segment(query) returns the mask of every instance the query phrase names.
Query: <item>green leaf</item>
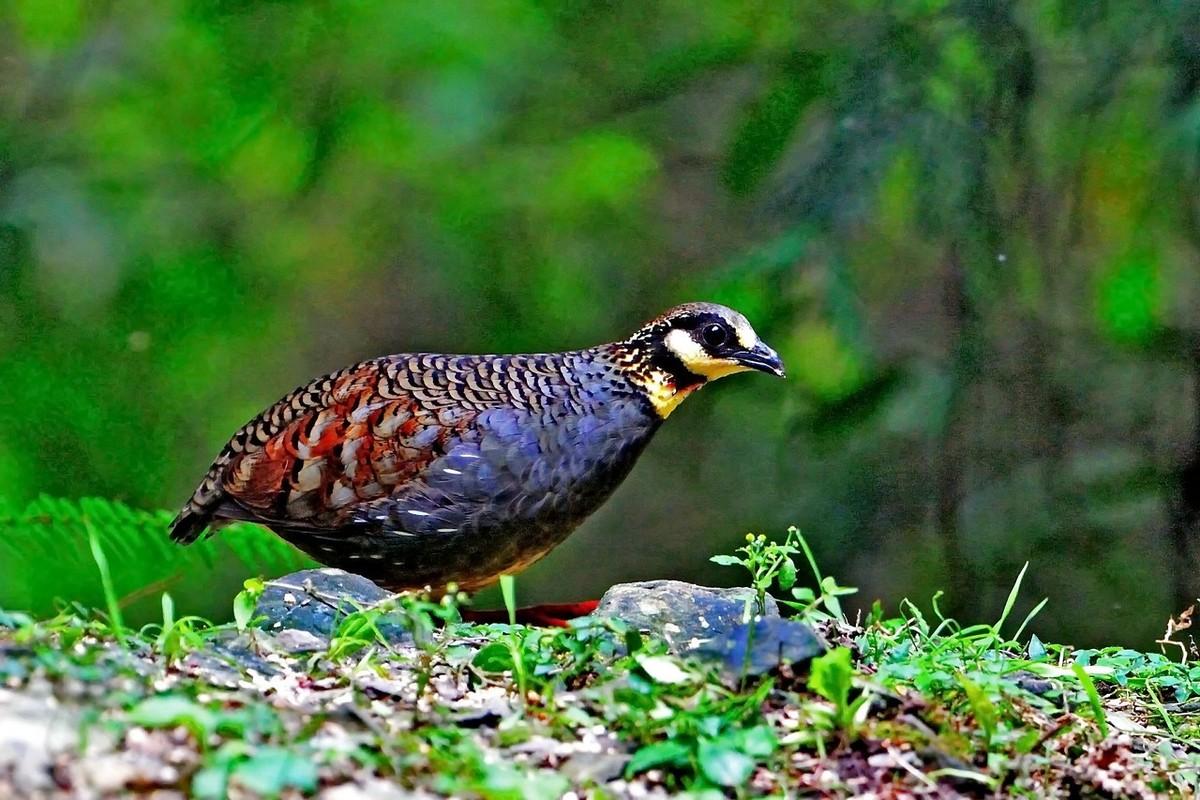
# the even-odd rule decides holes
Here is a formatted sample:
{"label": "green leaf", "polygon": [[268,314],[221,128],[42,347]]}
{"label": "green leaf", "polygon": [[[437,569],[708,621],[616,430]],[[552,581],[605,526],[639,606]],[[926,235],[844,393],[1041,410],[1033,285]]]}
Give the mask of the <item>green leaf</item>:
{"label": "green leaf", "polygon": [[245,631],[251,622],[258,600],[265,590],[265,582],[261,577],[247,578],[243,583],[243,590],[235,596],[233,609],[236,626],[239,631]]}
{"label": "green leaf", "polygon": [[977,722],[984,731],[986,739],[990,743],[995,736],[998,714],[995,706],[980,686],[969,679],[966,675],[962,673],[959,677],[959,681],[965,692]]}
{"label": "green leaf", "polygon": [[838,647],[826,654],[813,659],[808,685],[811,690],[834,704],[839,710],[847,706],[852,683],[853,670],[851,664],[851,654],[848,648]]}
{"label": "green leaf", "polygon": [[728,787],[742,787],[750,776],[755,766],[754,760],[722,740],[718,741],[702,740],[699,745],[697,754],[700,770],[707,779],[718,785]]}
{"label": "green leaf", "polygon": [[512,670],[514,666],[511,651],[507,644],[500,642],[493,642],[480,649],[472,660],[472,664],[483,671],[497,673]]}
{"label": "green leaf", "polygon": [[747,755],[757,758],[765,758],[773,754],[778,748],[779,742],[772,728],[768,725],[760,725],[740,731],[738,737],[738,748]]}
{"label": "green leaf", "polygon": [[625,772],[626,777],[630,777],[650,769],[662,766],[680,766],[688,762],[691,752],[691,748],[678,740],[669,739],[645,746],[636,751],[626,767]]}
{"label": "green leaf", "polygon": [[1045,607],[1049,603],[1049,598],[1043,598],[1026,616],[1011,639],[1015,641],[1020,639],[1024,631],[1032,621]]}
{"label": "green leaf", "polygon": [[1039,660],[1046,657],[1047,653],[1045,646],[1036,634],[1031,634],[1028,649],[1028,656],[1030,660]]}
{"label": "green leaf", "polygon": [[792,595],[795,599],[805,603],[810,603],[814,601],[816,597],[815,592],[809,587],[796,587],[792,589]]}
{"label": "green leaf", "polygon": [[241,591],[235,597],[233,607],[234,618],[236,626],[239,631],[245,631],[251,621],[257,602],[257,598],[247,591]]}
{"label": "green leaf", "polygon": [[159,728],[183,726],[189,729],[201,745],[217,727],[218,721],[216,714],[205,707],[188,698],[178,695],[163,695],[144,699],[128,713],[130,721],[137,725],[150,728]]}
{"label": "green leaf", "polygon": [[196,772],[191,782],[191,795],[198,800],[221,800],[228,795],[227,787],[230,769],[225,765],[217,765],[204,768]]}
{"label": "green leaf", "polygon": [[317,766],[312,759],[282,748],[270,747],[259,750],[248,759],[235,765],[232,771],[231,778],[249,790],[268,797],[277,797],[286,789],[296,789],[302,792],[311,792],[316,789],[318,778]]}
{"label": "green leaf", "polygon": [[162,627],[164,632],[173,626],[175,621],[174,604],[173,599],[169,593],[165,592],[161,595],[160,601],[162,616]]}
{"label": "green leaf", "polygon": [[1013,749],[1020,754],[1029,754],[1037,744],[1043,742],[1043,734],[1041,730],[1035,728],[1024,733],[1018,737],[1013,745]]}
{"label": "green leaf", "polygon": [[506,800],[510,798],[524,800],[558,800],[570,789],[570,782],[563,776],[547,770],[541,770],[526,772],[506,764],[489,765],[485,773],[481,795],[490,800]]}
{"label": "green leaf", "polygon": [[744,565],[744,561],[739,557],[731,555],[715,555],[710,557],[710,562],[725,566],[740,566]]}

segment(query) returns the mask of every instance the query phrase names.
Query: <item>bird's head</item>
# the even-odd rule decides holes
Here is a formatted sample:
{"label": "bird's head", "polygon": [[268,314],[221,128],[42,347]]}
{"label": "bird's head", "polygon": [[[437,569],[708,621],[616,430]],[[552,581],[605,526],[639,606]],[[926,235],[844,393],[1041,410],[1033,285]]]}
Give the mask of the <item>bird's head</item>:
{"label": "bird's head", "polygon": [[622,344],[628,349],[634,379],[647,393],[659,414],[664,418],[691,392],[710,381],[740,372],[754,370],[785,377],[784,367],[778,353],[762,341],[743,315],[725,306],[709,303],[688,303],[673,308],[647,323]]}

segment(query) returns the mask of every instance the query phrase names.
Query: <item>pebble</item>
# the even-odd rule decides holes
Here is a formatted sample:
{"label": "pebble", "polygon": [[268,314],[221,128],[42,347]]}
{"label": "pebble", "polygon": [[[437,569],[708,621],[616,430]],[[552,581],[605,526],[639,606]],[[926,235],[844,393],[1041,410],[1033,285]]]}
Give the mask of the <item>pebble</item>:
{"label": "pebble", "polygon": [[55,699],[47,693],[26,690],[20,693],[0,689],[0,775],[8,774],[13,786],[21,796],[34,794],[54,787],[53,770],[58,755],[76,751],[78,746],[80,722],[77,715],[61,708]]}

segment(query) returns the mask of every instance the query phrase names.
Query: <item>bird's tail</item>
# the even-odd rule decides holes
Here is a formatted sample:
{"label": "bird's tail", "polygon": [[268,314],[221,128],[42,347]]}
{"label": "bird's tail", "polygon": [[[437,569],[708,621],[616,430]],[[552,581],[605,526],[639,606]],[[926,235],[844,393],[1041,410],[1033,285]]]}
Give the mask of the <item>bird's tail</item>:
{"label": "bird's tail", "polygon": [[209,520],[194,511],[190,503],[179,512],[168,528],[171,540],[181,544],[189,544],[197,540],[208,526]]}
{"label": "bird's tail", "polygon": [[213,527],[214,516],[227,497],[221,485],[220,474],[223,464],[217,463],[210,471],[169,526],[169,537],[177,543],[188,544],[195,541],[203,535],[206,529]]}

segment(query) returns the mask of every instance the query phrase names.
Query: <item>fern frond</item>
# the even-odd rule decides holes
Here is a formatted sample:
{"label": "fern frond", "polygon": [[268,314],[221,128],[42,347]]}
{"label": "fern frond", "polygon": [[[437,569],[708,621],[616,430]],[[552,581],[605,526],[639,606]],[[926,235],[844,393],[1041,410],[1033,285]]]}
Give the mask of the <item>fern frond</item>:
{"label": "fern frond", "polygon": [[223,619],[229,616],[231,599],[244,578],[257,575],[275,576],[314,565],[310,559],[264,528],[246,524],[227,527],[218,535],[184,548],[167,540],[168,512],[135,510],[121,503],[98,498],[86,498],[76,501],[42,496],[20,511],[0,499],[0,608],[26,611],[38,616],[53,613],[57,601],[76,601],[93,608],[103,604],[103,594],[96,566],[89,547],[85,518],[94,530],[109,563],[117,596],[125,599],[131,619],[151,618],[160,592],[168,588],[184,612]]}

